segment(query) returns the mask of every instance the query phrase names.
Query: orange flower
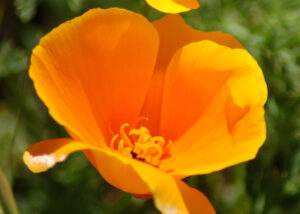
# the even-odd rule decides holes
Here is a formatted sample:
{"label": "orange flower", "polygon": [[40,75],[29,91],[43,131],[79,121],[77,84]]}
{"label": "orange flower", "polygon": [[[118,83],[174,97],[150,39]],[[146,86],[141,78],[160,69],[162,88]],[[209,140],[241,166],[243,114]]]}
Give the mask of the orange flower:
{"label": "orange flower", "polygon": [[198,0],[146,0],[146,1],[149,5],[157,10],[158,10],[165,13],[179,13],[188,11],[192,9],[196,9],[199,7],[199,3]]}
{"label": "orange flower", "polygon": [[233,36],[219,32],[199,32],[186,25],[179,15],[168,15],[152,24],[141,15],[121,9],[115,8],[105,10],[93,9],[81,16],[61,25],[41,39],[40,44],[34,49],[31,60],[30,75],[39,96],[47,106],[52,117],[67,130],[72,137],[68,139],[55,139],[43,141],[32,146],[25,152],[23,158],[28,167],[34,172],[46,171],[58,162],[64,161],[70,153],[81,150],[104,178],[111,184],[124,191],[137,195],[153,195],[155,204],[162,213],[203,213],[207,214],[216,213],[203,194],[184,183],[181,179],[188,176],[209,173],[254,158],[258,150],[265,140],[266,132],[263,106],[267,97],[267,90],[262,71],[254,60]]}

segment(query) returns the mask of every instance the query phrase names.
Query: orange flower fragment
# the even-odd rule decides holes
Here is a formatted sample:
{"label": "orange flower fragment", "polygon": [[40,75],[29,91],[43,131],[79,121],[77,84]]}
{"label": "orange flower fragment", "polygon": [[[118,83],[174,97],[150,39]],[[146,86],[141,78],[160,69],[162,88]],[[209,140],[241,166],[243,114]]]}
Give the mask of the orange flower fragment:
{"label": "orange flower fragment", "polygon": [[83,15],[61,25],[42,38],[39,45],[33,51],[29,73],[38,95],[48,108],[52,117],[67,130],[71,137],[67,139],[55,139],[43,141],[28,148],[22,158],[31,171],[38,173],[50,169],[57,163],[65,160],[71,152],[82,151],[107,182],[122,190],[137,196],[151,195],[157,208],[163,213],[168,214],[202,213],[206,214],[215,213],[214,209],[202,193],[181,181],[185,177],[213,172],[238,163],[253,159],[266,138],[266,128],[264,116],[264,104],[267,98],[267,89],[262,72],[256,62],[234,37],[220,32],[199,32],[186,25],[180,15],[168,15],[157,21],[150,23],[141,15],[120,8],[90,10]]}
{"label": "orange flower fragment", "polygon": [[146,0],[146,1],[149,5],[157,10],[158,10],[165,13],[178,13],[185,12],[190,10],[199,8],[200,5],[199,4],[198,0]]}

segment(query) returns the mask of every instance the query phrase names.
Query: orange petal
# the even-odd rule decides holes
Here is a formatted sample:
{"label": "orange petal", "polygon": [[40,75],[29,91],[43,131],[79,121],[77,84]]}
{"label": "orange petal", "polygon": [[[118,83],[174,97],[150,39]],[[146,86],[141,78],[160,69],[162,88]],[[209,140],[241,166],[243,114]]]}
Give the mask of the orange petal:
{"label": "orange petal", "polygon": [[185,23],[183,18],[179,15],[174,15],[168,14],[161,19],[157,21],[153,22],[154,27],[156,28],[159,34],[160,40],[160,44],[158,56],[155,71],[153,75],[152,81],[147,95],[141,115],[149,117],[149,121],[146,125],[150,128],[152,134],[158,134],[159,127],[160,113],[162,98],[162,91],[166,72],[166,68],[175,52],[179,49],[188,44],[192,42],[198,41],[207,40],[213,41],[219,44],[232,48],[243,48],[241,44],[232,36],[228,34],[220,32],[202,32],[194,29],[190,26]]}
{"label": "orange petal", "polygon": [[139,161],[126,158],[116,153],[104,150],[92,150],[89,157],[93,157],[94,166],[97,168],[100,173],[108,182],[122,190],[128,192],[135,194],[142,195],[152,194],[155,203],[157,207],[161,212],[166,214],[173,213],[207,213],[205,214],[215,213],[213,208],[205,196],[201,193],[183,183],[182,181],[176,180],[168,174],[152,166]]}
{"label": "orange petal", "polygon": [[80,16],[61,25],[42,38],[39,45],[34,49],[31,61],[30,75],[33,80],[37,93],[49,109],[50,113],[55,120],[67,128],[83,141],[99,145],[104,145],[104,139],[109,140],[109,127],[118,129],[123,122],[131,122],[139,113],[149,86],[157,53],[158,43],[157,33],[151,24],[141,15],[118,8],[106,9],[93,9]]}
{"label": "orange petal", "polygon": [[30,170],[36,173],[45,171],[53,167],[56,163],[64,161],[70,153],[81,150],[84,150],[90,160],[100,173],[108,182],[122,190],[128,192],[135,194],[152,195],[156,205],[162,212],[168,214],[172,212],[181,213],[195,213],[195,211],[208,214],[215,213],[211,205],[205,196],[201,193],[194,189],[189,187],[181,181],[175,179],[170,175],[163,172],[156,168],[142,162],[127,158],[118,153],[96,147],[69,139],[55,139],[48,140],[35,144],[27,149],[23,156],[23,160]]}
{"label": "orange petal", "polygon": [[92,147],[87,144],[70,139],[64,138],[60,138],[62,139],[57,139],[47,140],[37,143],[31,146],[25,151],[23,155],[23,159],[25,163],[30,170],[35,173],[46,171],[54,166],[56,163],[64,161],[70,153],[77,151],[86,149]]}
{"label": "orange petal", "polygon": [[266,138],[266,127],[263,107],[259,107],[257,106],[250,108],[245,116],[237,122],[231,132],[228,128],[227,123],[227,117],[224,104],[224,100],[220,102],[215,101],[210,108],[188,132],[176,142],[174,149],[172,154],[177,157],[173,161],[163,163],[161,167],[162,170],[169,170],[175,175],[186,176],[210,173],[255,158],[259,148],[261,147]]}
{"label": "orange petal", "polygon": [[214,214],[216,213],[213,208],[209,201],[207,199],[201,192],[196,189],[190,187],[185,183],[180,180],[176,180],[176,182],[181,193],[183,199],[187,208],[189,214],[197,213],[210,214]]}
{"label": "orange petal", "polygon": [[166,67],[173,56],[177,50],[190,43],[198,41],[207,40],[213,41],[221,45],[227,46],[231,48],[243,48],[241,44],[231,35],[224,33],[216,31],[217,32],[204,32],[197,30],[186,24],[184,20],[180,15],[172,14],[168,14],[159,20],[152,23],[159,33],[160,44],[158,56],[157,63],[156,67]]}
{"label": "orange petal", "polygon": [[179,13],[191,10],[191,9],[195,9],[199,7],[199,2],[196,0],[146,0],[147,3],[154,8],[162,12],[167,13]]}
{"label": "orange petal", "polygon": [[233,49],[219,45],[210,41],[201,41],[187,46],[177,52],[168,67],[163,101],[161,127],[162,135],[177,139],[173,148],[172,154],[177,158],[164,162],[161,167],[164,170],[173,170],[172,174],[179,175],[190,175],[207,173],[254,158],[265,139],[266,135],[264,112],[263,106],[267,97],[267,90],[262,72],[253,58],[244,49]]}
{"label": "orange petal", "polygon": [[[253,66],[251,63],[244,59],[245,55],[251,58],[244,49],[232,49],[207,40],[203,40],[186,46],[176,53],[169,65],[166,76],[161,114],[161,135],[174,141],[192,126],[205,110],[214,97],[222,88],[229,79],[231,82],[238,83],[238,76],[234,74],[242,70],[248,71],[249,75],[240,76],[245,78],[256,75],[257,71],[262,77],[261,70],[256,71],[259,67],[252,68]],[[245,96],[247,92],[246,88],[250,86],[251,93],[259,94],[260,90],[255,90],[256,85],[251,83],[245,83]],[[253,95],[253,100],[257,97]]]}
{"label": "orange petal", "polygon": [[91,150],[85,151],[85,154],[90,161],[93,165],[99,172],[104,179],[109,183],[118,188],[126,192],[141,195],[152,194],[147,185],[137,172],[132,166],[134,164],[146,164],[141,162],[128,158],[116,152],[105,150],[97,149],[99,150]]}
{"label": "orange petal", "polygon": [[145,121],[144,120],[145,124],[150,131],[152,135],[159,135],[159,129],[161,105],[163,93],[165,73],[163,70],[155,70],[152,79],[142,110],[140,114],[140,115],[149,119],[149,120]]}

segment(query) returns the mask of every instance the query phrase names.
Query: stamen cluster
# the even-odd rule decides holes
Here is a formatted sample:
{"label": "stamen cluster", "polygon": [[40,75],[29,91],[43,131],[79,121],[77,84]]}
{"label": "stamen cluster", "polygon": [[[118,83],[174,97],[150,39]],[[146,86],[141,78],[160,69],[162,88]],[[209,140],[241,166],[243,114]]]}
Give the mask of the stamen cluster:
{"label": "stamen cluster", "polygon": [[161,160],[170,157],[169,151],[170,151],[172,145],[172,141],[166,141],[162,136],[156,136],[152,137],[149,130],[145,126],[140,126],[138,129],[134,128],[130,130],[127,135],[125,128],[130,126],[127,122],[120,126],[120,134],[114,135],[110,142],[110,147],[113,149],[118,151],[125,156],[149,163],[150,165],[158,166]]}

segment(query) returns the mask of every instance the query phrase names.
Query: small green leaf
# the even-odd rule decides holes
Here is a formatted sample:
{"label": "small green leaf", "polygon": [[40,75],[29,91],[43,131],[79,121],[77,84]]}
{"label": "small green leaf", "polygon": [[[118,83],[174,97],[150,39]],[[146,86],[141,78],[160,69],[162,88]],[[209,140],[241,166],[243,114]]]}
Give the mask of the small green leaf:
{"label": "small green leaf", "polygon": [[25,22],[25,23],[30,21],[33,17],[35,15],[37,3],[37,0],[14,0],[15,8],[16,6],[16,11],[18,16],[21,20],[21,21]]}
{"label": "small green leaf", "polygon": [[295,155],[291,170],[290,177],[285,184],[284,189],[286,193],[290,195],[294,195],[300,193],[300,152],[299,152]]}
{"label": "small green leaf", "polygon": [[68,0],[68,4],[70,9],[71,9],[72,12],[78,12],[82,10],[83,6],[84,0]]}
{"label": "small green leaf", "polygon": [[27,58],[25,52],[22,51],[14,47],[13,46],[10,42],[5,41],[1,43],[0,44],[0,78],[5,77],[12,74],[17,74],[25,71],[27,67]]}

